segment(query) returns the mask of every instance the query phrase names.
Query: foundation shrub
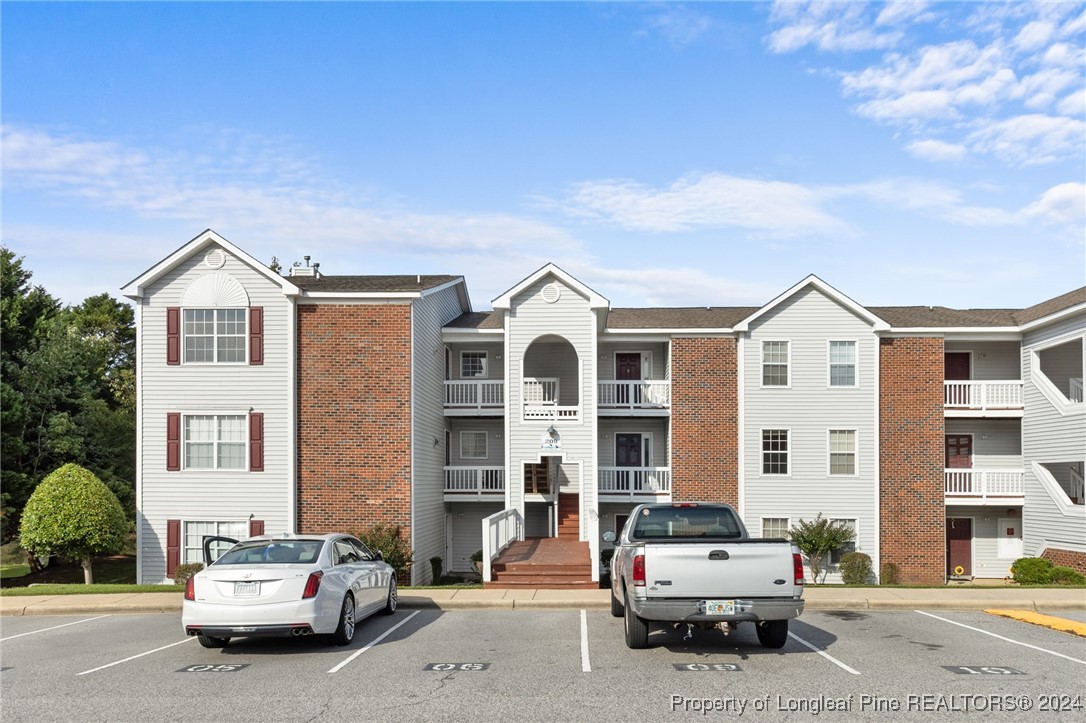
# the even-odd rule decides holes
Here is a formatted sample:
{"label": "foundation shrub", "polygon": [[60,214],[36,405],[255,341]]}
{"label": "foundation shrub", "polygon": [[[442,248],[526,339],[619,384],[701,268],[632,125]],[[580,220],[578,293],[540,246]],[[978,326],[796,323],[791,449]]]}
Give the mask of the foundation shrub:
{"label": "foundation shrub", "polygon": [[1033,584],[1042,585],[1051,583],[1053,571],[1055,567],[1051,561],[1043,558],[1020,558],[1012,564],[1011,571],[1014,581],[1020,584]]}
{"label": "foundation shrub", "polygon": [[184,563],[176,567],[173,579],[176,585],[185,585],[189,578],[204,568],[203,563]]}
{"label": "foundation shrub", "polygon": [[841,558],[840,567],[843,583],[853,585],[859,585],[868,583],[873,571],[871,558],[867,554],[860,552],[851,552],[846,554]]}
{"label": "foundation shrub", "polygon": [[1051,576],[1051,583],[1059,585],[1081,585],[1086,584],[1086,576],[1069,567],[1057,566],[1052,569]]}
{"label": "foundation shrub", "polygon": [[899,584],[900,578],[900,568],[896,563],[890,562],[886,562],[881,565],[880,583],[886,585],[894,585]]}

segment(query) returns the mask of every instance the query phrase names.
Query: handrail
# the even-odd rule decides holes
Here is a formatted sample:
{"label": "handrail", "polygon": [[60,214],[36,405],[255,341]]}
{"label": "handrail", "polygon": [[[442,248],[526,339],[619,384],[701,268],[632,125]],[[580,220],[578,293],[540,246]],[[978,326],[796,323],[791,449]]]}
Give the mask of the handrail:
{"label": "handrail", "polygon": [[639,408],[668,408],[671,404],[671,382],[667,380],[602,380],[598,382],[599,396],[599,407],[632,409]]}
{"label": "handrail", "polygon": [[944,491],[946,495],[985,498],[992,496],[1024,496],[1024,470],[997,469],[949,468],[944,470]]}
{"label": "handrail", "polygon": [[504,380],[445,380],[445,399],[444,403],[446,407],[468,408],[499,407],[504,406]]}
{"label": "handrail", "polygon": [[948,408],[971,409],[1019,409],[1024,407],[1022,394],[1023,384],[1021,380],[944,380],[944,406]]}
{"label": "handrail", "polygon": [[479,466],[475,467],[453,466],[444,466],[444,492],[469,495],[496,494],[504,494],[505,486],[505,468],[500,466]]}
{"label": "handrail", "polygon": [[639,495],[666,495],[670,493],[671,484],[671,471],[669,467],[609,467],[598,467],[598,495],[610,498],[617,496],[632,497]]}
{"label": "handrail", "polygon": [[514,541],[524,539],[524,521],[520,512],[515,508],[509,508],[482,519],[482,581],[487,582],[492,580],[491,561]]}

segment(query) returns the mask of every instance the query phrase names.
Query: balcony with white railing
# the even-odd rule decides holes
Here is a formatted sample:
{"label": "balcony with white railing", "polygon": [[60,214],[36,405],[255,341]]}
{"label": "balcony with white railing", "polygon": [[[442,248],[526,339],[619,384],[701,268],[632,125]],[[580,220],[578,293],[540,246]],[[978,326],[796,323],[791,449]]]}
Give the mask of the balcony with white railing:
{"label": "balcony with white railing", "polygon": [[552,377],[526,377],[523,382],[523,420],[550,421],[573,420],[580,419],[580,405],[560,405],[560,379]]}
{"label": "balcony with white railing", "polygon": [[671,494],[670,467],[600,467],[598,471],[598,495],[602,501],[629,500],[645,501],[668,500]]}
{"label": "balcony with white railing", "polygon": [[1024,504],[1024,474],[1023,470],[999,469],[945,469],[944,474],[945,501],[949,505],[985,505]]}
{"label": "balcony with white railing", "polygon": [[505,385],[503,380],[445,380],[445,416],[475,416],[487,414],[499,414],[504,412],[504,389]]}
{"label": "balcony with white railing", "polygon": [[1021,417],[1024,409],[1023,398],[1023,383],[1019,380],[983,380],[953,381],[949,380],[944,382],[944,405],[947,416],[1002,416]]}
{"label": "balcony with white railing", "polygon": [[505,468],[495,466],[477,467],[445,466],[444,471],[444,496],[446,501],[497,500],[504,500],[505,486]]}
{"label": "balcony with white railing", "polygon": [[598,382],[599,409],[605,413],[618,413],[634,415],[667,413],[671,405],[670,380],[606,380]]}

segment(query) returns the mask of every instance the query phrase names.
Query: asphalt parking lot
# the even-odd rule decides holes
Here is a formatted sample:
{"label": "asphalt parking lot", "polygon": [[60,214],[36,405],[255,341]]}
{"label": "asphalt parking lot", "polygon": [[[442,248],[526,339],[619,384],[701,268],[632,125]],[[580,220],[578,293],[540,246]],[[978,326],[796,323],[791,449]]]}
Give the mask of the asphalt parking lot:
{"label": "asphalt parking lot", "polygon": [[659,630],[651,635],[648,650],[632,651],[624,646],[621,621],[602,611],[560,611],[478,611],[402,610],[392,617],[376,616],[360,624],[353,644],[339,649],[319,639],[236,639],[224,650],[208,650],[182,635],[178,616],[172,614],[26,617],[3,618],[0,624],[0,697],[4,721],[134,721],[551,720],[697,718],[760,720],[943,720],[956,717],[1086,720],[1086,638],[973,611],[814,611],[793,622],[788,643],[781,651],[761,648],[749,624],[727,637],[710,631]]}

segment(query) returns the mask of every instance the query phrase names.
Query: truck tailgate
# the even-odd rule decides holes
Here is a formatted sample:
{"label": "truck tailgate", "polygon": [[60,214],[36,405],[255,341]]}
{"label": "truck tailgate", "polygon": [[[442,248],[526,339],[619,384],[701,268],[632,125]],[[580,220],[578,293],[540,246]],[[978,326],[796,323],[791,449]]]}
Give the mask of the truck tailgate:
{"label": "truck tailgate", "polygon": [[663,598],[680,597],[706,599],[791,596],[793,589],[793,564],[790,542],[758,541],[754,542],[684,543],[653,543],[644,545],[646,584],[646,593],[649,598]]}

